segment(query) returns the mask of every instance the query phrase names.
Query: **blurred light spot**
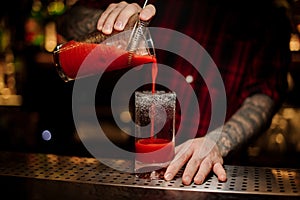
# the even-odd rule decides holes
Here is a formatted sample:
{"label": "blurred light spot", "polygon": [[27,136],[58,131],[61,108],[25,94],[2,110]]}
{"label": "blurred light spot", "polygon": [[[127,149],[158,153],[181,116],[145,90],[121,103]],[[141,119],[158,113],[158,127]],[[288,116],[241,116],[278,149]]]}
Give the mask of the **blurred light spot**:
{"label": "blurred light spot", "polygon": [[0,81],[0,91],[5,87],[5,83],[2,81]]}
{"label": "blurred light spot", "polygon": [[48,52],[52,52],[55,48],[57,44],[57,35],[56,31],[55,24],[54,22],[49,22],[45,27],[45,48]]}
{"label": "blurred light spot", "polygon": [[283,110],[282,114],[283,118],[288,119],[292,119],[296,117],[296,115],[295,117],[296,113],[294,109],[292,108],[287,108],[283,109]]}
{"label": "blurred light spot", "polygon": [[290,49],[290,51],[299,51],[300,49],[300,42],[298,34],[292,34],[290,40],[290,45],[289,43]]}
{"label": "blurred light spot", "polygon": [[280,128],[284,130],[287,128],[288,124],[287,120],[282,118],[282,120],[281,118],[278,122],[279,129]]}
{"label": "blurred light spot", "polygon": [[52,15],[59,15],[63,13],[65,9],[65,7],[64,2],[60,1],[56,1],[49,3],[49,4],[47,8],[49,14]]}
{"label": "blurred light spot", "polygon": [[11,90],[10,89],[5,87],[6,88],[1,89],[0,94],[4,95],[2,97],[6,99],[9,98],[10,94],[11,96]]}
{"label": "blurred light spot", "polygon": [[49,141],[49,139],[50,141],[52,136],[50,131],[49,130],[45,130],[42,132],[42,136],[43,140]]}
{"label": "blurred light spot", "polygon": [[187,77],[186,75],[186,80],[188,83],[192,83],[194,80],[193,76],[192,75],[188,75]]}
{"label": "blurred light spot", "polygon": [[131,116],[129,112],[128,111],[124,111],[120,113],[120,117],[121,121],[127,123],[131,121]]}
{"label": "blurred light spot", "polygon": [[280,144],[284,142],[284,138],[283,134],[279,133],[277,134],[275,139],[276,143]]}
{"label": "blurred light spot", "polygon": [[15,72],[15,68],[14,63],[7,63],[6,68],[6,72],[5,73],[9,75],[14,73]]}
{"label": "blurred light spot", "polygon": [[38,1],[34,1],[32,7],[32,11],[37,12],[41,10],[42,6],[42,5],[41,1],[37,0]]}

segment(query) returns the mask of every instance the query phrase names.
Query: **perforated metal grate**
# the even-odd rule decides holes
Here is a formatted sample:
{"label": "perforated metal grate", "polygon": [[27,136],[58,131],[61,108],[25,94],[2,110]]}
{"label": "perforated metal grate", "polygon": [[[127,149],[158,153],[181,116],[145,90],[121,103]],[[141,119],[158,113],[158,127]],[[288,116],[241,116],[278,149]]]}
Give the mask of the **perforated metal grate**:
{"label": "perforated metal grate", "polygon": [[121,186],[165,189],[209,192],[257,194],[271,195],[300,196],[300,169],[267,168],[242,166],[233,166],[225,165],[228,176],[228,180],[223,183],[218,181],[215,175],[210,176],[204,184],[200,185],[192,184],[188,186],[182,184],[181,179],[182,171],[179,172],[175,178],[171,181],[144,179],[138,178],[133,174],[123,172],[116,169],[131,167],[131,163],[123,160],[111,160],[111,164],[115,169],[112,168],[100,163],[97,159],[91,158],[87,158],[60,156],[49,154],[17,154],[5,153],[0,155],[0,176],[9,176],[26,177],[40,179],[54,180],[74,182]]}

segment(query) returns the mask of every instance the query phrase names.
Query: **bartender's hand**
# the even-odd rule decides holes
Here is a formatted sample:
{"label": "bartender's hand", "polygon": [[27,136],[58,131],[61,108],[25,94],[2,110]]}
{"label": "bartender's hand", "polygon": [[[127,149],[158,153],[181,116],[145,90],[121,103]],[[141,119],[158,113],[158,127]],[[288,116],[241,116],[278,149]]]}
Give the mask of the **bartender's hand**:
{"label": "bartender's hand", "polygon": [[132,16],[138,13],[140,13],[139,18],[140,16],[140,19],[145,21],[149,20],[154,16],[156,11],[155,7],[151,4],[148,4],[143,10],[137,3],[133,3],[129,4],[127,2],[123,1],[119,3],[114,3],[110,4],[100,17],[97,24],[97,29],[102,32],[106,34],[111,34],[113,30],[122,31],[125,27],[129,20]]}
{"label": "bartender's hand", "polygon": [[207,138],[194,138],[196,139],[191,139],[180,145],[176,147],[175,151],[176,153],[175,157],[168,167],[164,175],[166,180],[172,180],[179,170],[186,164],[182,178],[182,184],[189,185],[192,181],[196,184],[202,184],[211,171],[215,173],[219,181],[226,181],[226,173],[223,167],[223,159],[218,149],[217,145],[211,140]]}

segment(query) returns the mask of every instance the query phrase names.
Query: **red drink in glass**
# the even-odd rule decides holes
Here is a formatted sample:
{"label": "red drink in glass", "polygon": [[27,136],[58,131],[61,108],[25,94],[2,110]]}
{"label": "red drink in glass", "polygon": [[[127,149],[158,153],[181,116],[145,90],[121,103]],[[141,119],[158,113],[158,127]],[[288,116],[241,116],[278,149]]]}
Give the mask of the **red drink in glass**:
{"label": "red drink in glass", "polygon": [[167,167],[167,166],[174,157],[175,151],[175,111],[176,95],[174,92],[156,91],[154,93],[151,91],[135,92],[135,117],[136,129],[135,150],[136,154],[135,165],[135,172],[140,173],[145,173],[150,172]]}
{"label": "red drink in glass", "polygon": [[[136,153],[140,153],[136,155],[136,160],[137,160],[144,163],[166,163],[173,159],[174,155],[174,142],[167,139],[157,138],[149,138],[145,139],[138,139],[135,144]],[[144,155],[143,154],[146,153],[151,153],[150,156]]]}

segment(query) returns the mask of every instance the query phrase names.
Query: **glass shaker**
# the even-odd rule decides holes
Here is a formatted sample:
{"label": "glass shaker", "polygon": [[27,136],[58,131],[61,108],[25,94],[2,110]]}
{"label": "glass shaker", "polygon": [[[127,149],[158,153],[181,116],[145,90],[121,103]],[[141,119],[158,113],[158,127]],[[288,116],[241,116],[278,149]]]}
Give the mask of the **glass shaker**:
{"label": "glass shaker", "polygon": [[118,33],[114,33],[110,35],[106,35],[99,31],[96,31],[78,40],[72,40],[57,46],[53,53],[54,63],[60,77],[66,82],[76,79],[102,73],[105,71],[109,71],[139,66],[146,63],[150,63],[155,61],[155,54],[153,42],[148,27],[147,29],[148,22],[137,20],[133,27],[128,27],[123,31]]}

